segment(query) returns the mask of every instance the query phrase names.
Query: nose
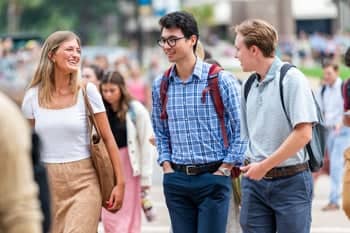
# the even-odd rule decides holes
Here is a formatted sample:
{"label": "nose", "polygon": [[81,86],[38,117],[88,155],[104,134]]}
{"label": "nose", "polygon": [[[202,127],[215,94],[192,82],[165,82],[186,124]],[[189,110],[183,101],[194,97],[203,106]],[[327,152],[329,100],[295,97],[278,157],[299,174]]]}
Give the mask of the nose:
{"label": "nose", "polygon": [[103,96],[106,98],[110,98],[108,97],[112,94],[108,91],[104,92],[103,91]]}
{"label": "nose", "polygon": [[238,59],[238,53],[236,49],[235,49],[233,53],[234,54],[234,58]]}
{"label": "nose", "polygon": [[81,55],[79,51],[78,50],[74,50],[73,53],[73,57],[76,58],[80,58]]}
{"label": "nose", "polygon": [[167,50],[171,48],[167,42],[166,41],[162,47],[164,50]]}

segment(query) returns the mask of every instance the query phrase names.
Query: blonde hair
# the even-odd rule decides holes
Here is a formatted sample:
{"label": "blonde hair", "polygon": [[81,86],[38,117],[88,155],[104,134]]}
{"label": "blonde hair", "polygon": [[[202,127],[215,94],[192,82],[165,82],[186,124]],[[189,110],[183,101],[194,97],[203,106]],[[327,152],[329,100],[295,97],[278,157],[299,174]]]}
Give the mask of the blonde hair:
{"label": "blonde hair", "polygon": [[245,45],[249,48],[254,45],[258,47],[261,51],[265,57],[273,57],[275,54],[275,50],[277,46],[278,38],[277,32],[275,28],[270,24],[264,20],[256,19],[250,19],[244,21],[240,24],[235,27],[235,32],[241,34],[243,37]]}
{"label": "blonde hair", "polygon": [[198,39],[197,41],[197,45],[195,53],[200,59],[204,60],[205,56],[205,52],[204,48],[202,44]]}
{"label": "blonde hair", "polygon": [[[80,47],[81,44],[80,39],[75,33],[70,31],[56,31],[49,36],[46,40],[41,50],[40,60],[35,72],[34,76],[29,85],[29,88],[33,87],[38,86],[39,96],[39,105],[44,107],[48,107],[51,102],[53,93],[55,90],[54,69],[54,65],[53,61],[49,59],[50,54],[54,54],[63,42],[65,42],[69,40],[76,39]],[[76,73],[71,73],[70,82],[70,87],[76,99],[79,88],[79,83],[78,79],[79,75],[79,71],[75,72]]]}

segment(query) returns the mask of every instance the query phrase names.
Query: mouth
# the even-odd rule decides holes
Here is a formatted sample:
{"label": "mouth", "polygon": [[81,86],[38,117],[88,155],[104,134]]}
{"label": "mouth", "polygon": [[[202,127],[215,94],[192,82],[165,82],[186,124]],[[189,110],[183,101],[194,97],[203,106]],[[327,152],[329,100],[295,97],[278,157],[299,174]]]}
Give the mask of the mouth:
{"label": "mouth", "polygon": [[79,60],[68,60],[68,64],[71,66],[78,66],[79,62]]}
{"label": "mouth", "polygon": [[176,53],[171,51],[167,51],[165,52],[166,56],[170,57],[174,55]]}

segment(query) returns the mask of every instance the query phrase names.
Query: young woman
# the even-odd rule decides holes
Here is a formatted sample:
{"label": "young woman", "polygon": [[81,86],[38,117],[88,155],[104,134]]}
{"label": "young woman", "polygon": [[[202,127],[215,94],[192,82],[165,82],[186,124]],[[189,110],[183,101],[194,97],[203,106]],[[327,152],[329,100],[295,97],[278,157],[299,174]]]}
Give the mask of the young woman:
{"label": "young woman", "polygon": [[115,215],[103,209],[102,212],[102,220],[106,233],[141,233],[141,192],[149,189],[151,185],[152,171],[152,158],[156,152],[155,148],[148,141],[153,134],[149,113],[146,109],[140,102],[133,100],[127,90],[123,76],[118,71],[113,71],[105,74],[100,85],[100,89],[106,109],[109,122],[114,136],[120,149],[121,161],[125,179],[125,192],[128,194],[124,196],[123,207]]}
{"label": "young woman", "polygon": [[[80,59],[81,54],[80,39],[71,31],[57,31],[50,35],[46,40],[43,46],[39,63],[34,76],[25,95],[22,106],[22,111],[31,124],[42,139],[43,146],[42,151],[42,160],[47,168],[52,197],[52,215],[53,223],[51,233],[66,233],[70,232],[83,233],[96,233],[101,209],[101,197],[98,180],[90,158],[86,110],[81,88],[78,81],[79,77]],[[92,105],[94,113],[104,141],[113,164],[118,183],[112,191],[109,203],[109,210],[117,210],[121,208],[124,192],[124,181],[119,158],[119,151],[110,128],[101,97],[95,85],[88,83],[86,91]]]}

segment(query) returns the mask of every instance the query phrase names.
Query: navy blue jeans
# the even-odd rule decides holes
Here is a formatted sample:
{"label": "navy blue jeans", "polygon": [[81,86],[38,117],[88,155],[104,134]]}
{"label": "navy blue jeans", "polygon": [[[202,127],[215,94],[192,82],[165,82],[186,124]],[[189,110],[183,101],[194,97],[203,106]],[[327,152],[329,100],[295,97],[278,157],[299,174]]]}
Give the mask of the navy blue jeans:
{"label": "navy blue jeans", "polygon": [[265,179],[258,181],[251,180],[247,178],[242,178],[242,204],[240,222],[244,233],[309,233],[311,225],[311,212],[313,184],[311,172],[307,170],[290,177],[271,180]]}
{"label": "navy blue jeans", "polygon": [[230,195],[232,186],[230,177],[219,176],[208,173],[194,176],[189,176],[182,172],[173,172],[175,173],[164,174],[163,183],[166,202],[168,208],[173,230],[173,233],[225,233]]}

